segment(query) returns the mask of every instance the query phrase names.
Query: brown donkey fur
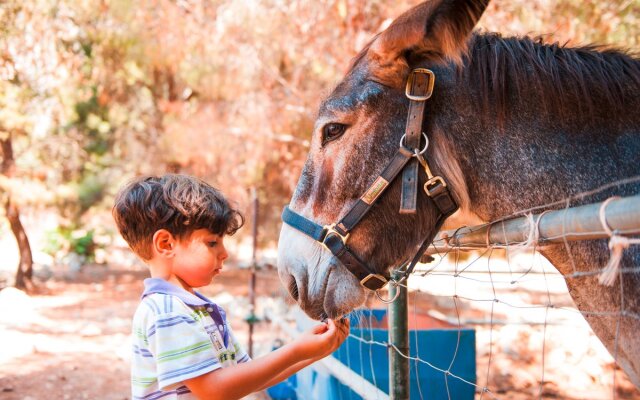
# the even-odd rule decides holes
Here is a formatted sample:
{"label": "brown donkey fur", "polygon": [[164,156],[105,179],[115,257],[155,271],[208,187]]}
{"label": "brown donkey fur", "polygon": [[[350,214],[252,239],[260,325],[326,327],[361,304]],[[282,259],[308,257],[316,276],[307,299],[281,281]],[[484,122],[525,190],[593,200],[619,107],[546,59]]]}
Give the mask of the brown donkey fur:
{"label": "brown donkey fur", "polygon": [[[447,180],[462,209],[460,215],[474,215],[478,220],[491,221],[521,210],[567,198],[617,180],[640,175],[640,60],[622,51],[592,47],[569,48],[528,38],[504,38],[497,34],[471,33],[487,1],[441,1],[426,2],[405,13],[375,39],[356,57],[346,76],[321,106],[312,139],[311,150],[290,205],[293,210],[322,225],[338,221],[369,186],[396,151],[405,126],[408,102],[403,93],[409,69],[422,66],[433,70],[437,78],[433,96],[427,103],[423,128],[431,143],[426,154],[434,170]],[[542,251],[561,273],[595,272],[585,277],[566,279],[570,294],[592,328],[636,385],[640,387],[640,311],[640,251],[633,246],[625,252],[622,262],[623,273],[612,287],[599,285],[596,273],[610,258],[606,240],[545,247]],[[313,317],[342,315],[362,303],[365,294],[358,282],[330,253],[301,233],[284,224],[280,238],[278,263],[280,276],[305,311]],[[426,196],[420,196],[416,215],[399,214],[400,185],[396,181],[350,235],[348,246],[361,258],[381,272],[406,260],[424,237],[434,237],[435,207]],[[624,185],[572,203],[598,202],[614,194],[622,196],[640,193],[640,183]],[[341,136],[329,136],[338,125]]]}

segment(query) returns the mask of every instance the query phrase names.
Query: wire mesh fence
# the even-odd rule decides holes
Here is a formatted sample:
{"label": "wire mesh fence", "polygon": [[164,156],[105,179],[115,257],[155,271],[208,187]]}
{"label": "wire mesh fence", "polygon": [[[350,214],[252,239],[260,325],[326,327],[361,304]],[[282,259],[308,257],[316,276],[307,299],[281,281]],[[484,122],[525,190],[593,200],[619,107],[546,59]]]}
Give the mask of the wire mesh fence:
{"label": "wire mesh fence", "polygon": [[[618,362],[621,320],[626,319],[636,326],[639,316],[635,307],[636,292],[624,293],[623,276],[637,277],[639,270],[637,250],[628,250],[630,246],[640,244],[640,240],[629,236],[640,234],[640,195],[619,200],[612,196],[600,203],[570,209],[572,203],[609,191],[613,187],[619,187],[639,182],[636,177],[581,194],[556,203],[539,207],[543,212],[533,216],[533,210],[526,210],[479,227],[473,227],[439,235],[434,242],[432,253],[441,255],[437,261],[415,272],[409,283],[410,288],[429,292],[438,291],[440,296],[451,297],[453,306],[446,317],[455,326],[474,325],[486,333],[488,327],[488,340],[481,340],[478,346],[480,354],[488,350],[484,380],[481,374],[475,386],[480,396],[499,397],[492,385],[492,364],[496,351],[511,352],[518,359],[524,355],[514,350],[513,343],[523,336],[539,336],[538,354],[528,356],[538,364],[539,374],[529,378],[531,386],[537,386],[537,396],[529,389],[530,397],[542,397],[555,391],[548,387],[544,372],[563,368],[573,372],[565,374],[568,381],[575,380],[576,368],[572,367],[568,355],[581,342],[574,330],[564,342],[564,346],[558,347],[564,336],[558,334],[567,326],[589,332],[582,316],[588,318],[594,316],[610,318],[615,327],[613,358]],[[610,305],[610,309],[579,309],[575,307],[564,284],[566,280],[578,281],[599,276],[597,284],[613,286],[617,277],[620,283],[611,288],[619,293],[620,303]],[[576,266],[568,241],[604,238],[609,240],[610,259],[607,265]],[[563,244],[571,263],[571,270],[560,274],[536,250],[550,242],[559,242]],[[618,373],[614,368],[610,377],[610,393],[564,393],[564,397],[595,398],[638,397],[638,391],[617,381]],[[469,308],[484,309],[486,317],[482,320],[461,319],[461,304],[473,304]],[[587,348],[603,350],[594,337],[585,338]],[[481,249],[479,255],[461,258],[462,250]],[[621,258],[624,251],[634,252],[634,256],[621,267]],[[502,339],[503,330],[509,335],[516,337]],[[444,376],[457,378],[446,369]],[[502,254],[499,261],[494,258],[499,250]],[[601,374],[592,373],[591,377],[603,378]],[[551,211],[554,206],[561,206],[560,211]],[[545,228],[544,221],[545,216],[549,222]],[[524,329],[512,328],[520,324]],[[524,214],[519,220],[512,218]]]}
{"label": "wire mesh fence", "polygon": [[[414,372],[426,368],[440,375],[446,385],[436,398],[456,399],[453,383],[472,387],[476,399],[580,398],[597,399],[640,399],[640,394],[633,376],[628,376],[617,364],[633,356],[634,348],[620,347],[631,339],[622,336],[621,327],[640,326],[640,316],[636,301],[637,293],[629,289],[629,284],[639,280],[640,241],[635,236],[640,233],[640,195],[617,200],[616,190],[628,195],[628,188],[640,182],[640,176],[610,184],[557,202],[518,212],[482,226],[461,229],[439,235],[430,250],[436,259],[428,264],[421,264],[402,285],[409,290],[409,325],[419,328],[419,321],[427,316],[433,326],[446,328],[457,332],[458,340],[448,362],[434,363],[421,354],[431,344],[418,339],[418,328],[409,333],[415,336],[408,351],[400,350],[387,340],[381,340],[372,333],[380,324],[367,309],[384,306],[373,296],[368,296],[365,309],[354,311],[360,327],[370,334],[351,334],[346,346],[361,346],[357,360],[346,358],[346,367],[368,368],[367,376],[375,387],[386,386],[373,371],[380,361],[366,346],[393,351],[409,361]],[[457,374],[454,365],[461,356],[460,339],[465,328],[475,329],[477,376],[473,379]],[[615,300],[606,307],[591,308],[577,305],[570,294],[577,285],[596,285],[601,293],[614,293]],[[574,252],[582,250],[571,242],[583,239],[604,241],[606,253],[589,265],[581,265]],[[608,351],[587,323],[593,318],[605,318],[611,325],[613,344]],[[570,267],[559,271],[543,256],[548,246],[555,246],[554,251],[563,251]],[[410,398],[435,398],[426,395],[429,382],[418,379]],[[516,238],[509,239],[509,224],[518,226]],[[340,393],[339,398],[359,398],[346,396]],[[581,214],[577,220],[572,213]]]}

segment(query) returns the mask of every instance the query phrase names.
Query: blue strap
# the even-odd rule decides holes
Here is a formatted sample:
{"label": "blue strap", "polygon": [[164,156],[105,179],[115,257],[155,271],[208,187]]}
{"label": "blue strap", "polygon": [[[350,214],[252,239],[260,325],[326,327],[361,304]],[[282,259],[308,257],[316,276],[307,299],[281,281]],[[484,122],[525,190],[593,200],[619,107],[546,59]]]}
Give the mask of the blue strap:
{"label": "blue strap", "polygon": [[282,217],[283,222],[296,229],[304,233],[312,238],[317,241],[322,242],[326,234],[326,231],[323,226],[317,224],[290,210],[288,206],[285,206],[283,210]]}
{"label": "blue strap", "polygon": [[384,286],[390,277],[376,273],[357,257],[343,241],[343,239],[336,233],[331,234],[322,226],[296,213],[287,206],[283,209],[282,220],[287,224],[312,238],[317,241],[323,243],[334,256],[367,288],[374,291]]}

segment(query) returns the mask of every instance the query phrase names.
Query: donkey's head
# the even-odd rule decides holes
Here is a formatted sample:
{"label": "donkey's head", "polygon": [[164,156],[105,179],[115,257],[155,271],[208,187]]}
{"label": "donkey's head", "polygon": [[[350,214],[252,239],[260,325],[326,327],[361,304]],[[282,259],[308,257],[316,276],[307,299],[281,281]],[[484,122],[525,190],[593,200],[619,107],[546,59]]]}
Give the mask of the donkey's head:
{"label": "donkey's head", "polygon": [[[430,66],[461,62],[470,33],[486,6],[487,1],[440,1],[434,0],[420,5],[403,14],[369,44],[356,59],[344,79],[321,105],[311,141],[311,149],[290,205],[292,211],[319,225],[327,225],[339,221],[370,186],[396,153],[407,121],[408,100],[405,94],[405,83],[411,69],[419,64]],[[282,281],[303,309],[313,318],[336,317],[352,310],[363,302],[365,292],[358,279],[322,244],[284,223],[279,243],[278,269]],[[399,214],[401,185],[399,176],[351,232],[347,244],[353,254],[380,275],[411,256],[424,238],[435,234],[436,208],[422,193],[418,193],[417,212],[413,214]],[[428,137],[430,127],[428,121],[423,127]],[[434,151],[433,142],[427,156]]]}

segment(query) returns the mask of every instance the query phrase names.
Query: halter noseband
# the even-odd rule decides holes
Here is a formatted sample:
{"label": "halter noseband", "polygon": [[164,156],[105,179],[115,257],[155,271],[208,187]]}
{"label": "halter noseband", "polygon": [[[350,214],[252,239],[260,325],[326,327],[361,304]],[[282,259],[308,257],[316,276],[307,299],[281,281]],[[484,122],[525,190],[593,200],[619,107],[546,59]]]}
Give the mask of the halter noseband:
{"label": "halter noseband", "polygon": [[[351,230],[355,227],[389,186],[392,181],[403,171],[400,213],[416,213],[416,205],[419,164],[423,167],[427,176],[427,181],[423,187],[424,191],[440,211],[435,226],[434,234],[440,229],[445,219],[455,212],[458,207],[450,192],[444,179],[439,176],[433,176],[426,160],[423,156],[428,146],[428,139],[422,131],[422,125],[425,102],[431,97],[435,80],[433,72],[427,69],[417,68],[410,72],[405,92],[410,101],[406,128],[397,152],[389,163],[366,191],[339,222],[323,226],[316,223],[293,211],[287,206],[283,210],[282,219],[285,223],[323,244],[350,272],[356,276],[364,288],[374,291],[381,289],[390,281],[390,277],[379,274],[356,256],[347,245]],[[427,236],[397,283],[407,278],[431,242],[432,237]],[[419,150],[421,136],[427,139],[423,149]]]}

